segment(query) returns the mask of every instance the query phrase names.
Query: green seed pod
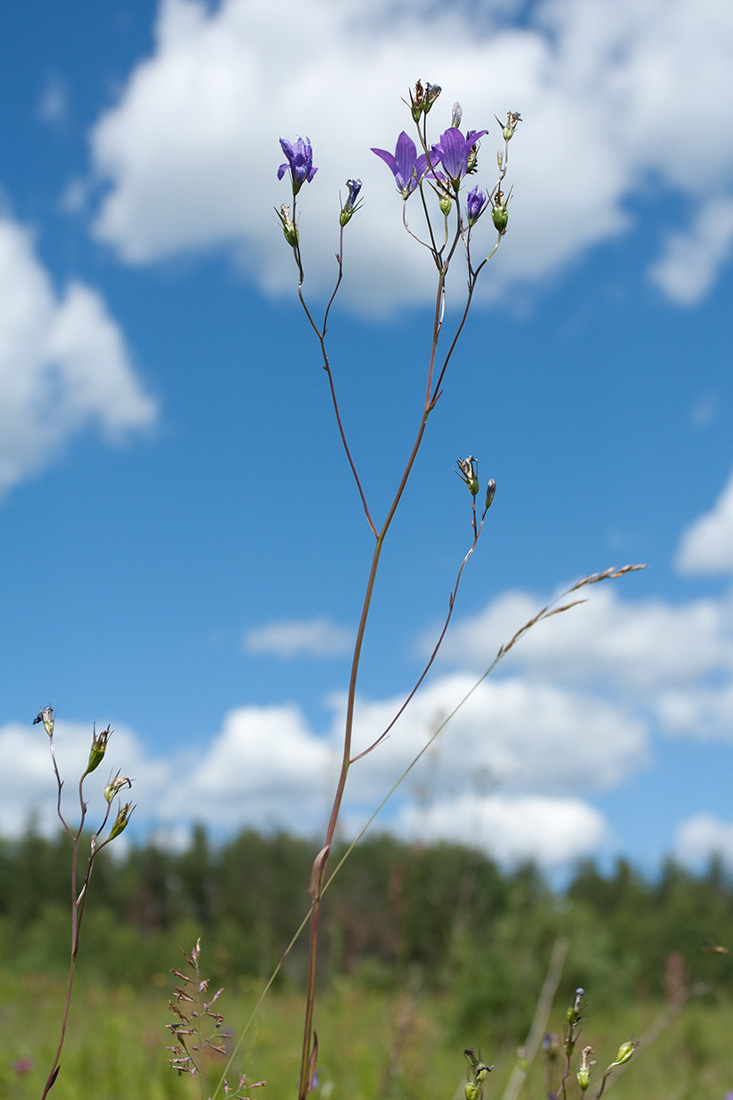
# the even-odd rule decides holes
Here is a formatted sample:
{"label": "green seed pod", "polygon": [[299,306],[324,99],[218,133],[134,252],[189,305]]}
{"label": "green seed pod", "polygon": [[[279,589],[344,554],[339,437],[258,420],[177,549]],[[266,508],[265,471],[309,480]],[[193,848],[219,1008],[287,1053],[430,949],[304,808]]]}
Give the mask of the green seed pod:
{"label": "green seed pod", "polygon": [[472,1081],[465,1084],[465,1096],[466,1100],[480,1100],[481,1094],[481,1086]]}
{"label": "green seed pod", "polygon": [[442,196],[439,203],[440,209],[443,215],[447,216],[450,212],[452,204],[452,200],[447,196]]}
{"label": "green seed pod", "polygon": [[508,209],[505,203],[495,204],[492,209],[492,220],[496,229],[503,235],[506,231],[508,220]]}
{"label": "green seed pod", "polygon": [[86,773],[89,774],[97,768],[103,759],[106,751],[107,743],[112,730],[108,727],[98,735],[94,731],[92,745],[90,751]]}

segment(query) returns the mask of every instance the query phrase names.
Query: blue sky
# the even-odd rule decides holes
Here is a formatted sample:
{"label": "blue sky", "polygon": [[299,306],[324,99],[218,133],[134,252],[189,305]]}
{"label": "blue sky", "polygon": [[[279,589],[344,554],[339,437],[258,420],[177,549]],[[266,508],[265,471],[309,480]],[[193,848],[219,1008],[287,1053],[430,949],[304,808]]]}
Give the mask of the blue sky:
{"label": "blue sky", "polygon": [[[59,761],[69,779],[84,757],[93,722],[114,727],[109,764],[135,777],[135,832],[180,841],[197,819],[221,836],[246,824],[321,832],[336,774],[341,708],[372,542],[338,440],[316,343],[296,302],[294,265],[272,211],[288,198],[278,137],[310,136],[319,172],[298,198],[309,299],[318,307],[334,278],[339,188],[353,175],[363,179],[364,206],[348,227],[345,277],[330,331],[331,356],[349,437],[374,511],[383,512],[411,446],[422,400],[433,294],[429,257],[405,235],[391,175],[369,147],[391,148],[410,118],[400,99],[419,76],[445,89],[430,116],[436,141],[459,99],[466,128],[483,129],[478,182],[493,185],[499,117],[518,109],[524,118],[511,145],[509,233],[486,271],[406,497],[385,550],[360,679],[357,733],[364,744],[379,733],[419,674],[471,535],[466,494],[451,467],[471,452],[498,489],[480,544],[464,576],[451,631],[428,682],[387,742],[352,771],[343,828],[355,829],[515,630],[570,583],[612,565],[646,561],[649,569],[589,590],[589,603],[536,628],[441,735],[382,818],[400,836],[474,842],[506,863],[533,856],[550,871],[583,857],[625,855],[650,872],[666,854],[696,866],[717,850],[733,865],[730,785],[733,739],[733,476],[730,296],[733,288],[733,14],[723,1],[647,0],[424,4],[317,0],[64,4],[28,0],[3,15],[0,156],[0,518],[3,552],[0,831],[21,832],[34,808],[47,829],[55,807],[45,737],[29,724],[42,704],[57,707]],[[446,329],[455,324],[465,278],[457,269],[449,281]]]}

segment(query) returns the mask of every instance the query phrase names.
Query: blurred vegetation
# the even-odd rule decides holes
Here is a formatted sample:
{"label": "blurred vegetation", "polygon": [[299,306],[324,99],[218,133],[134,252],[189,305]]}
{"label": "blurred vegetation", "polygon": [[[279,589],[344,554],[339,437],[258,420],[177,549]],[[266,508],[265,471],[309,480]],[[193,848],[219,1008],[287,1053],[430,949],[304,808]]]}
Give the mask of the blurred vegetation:
{"label": "blurred vegetation", "polygon": [[[698,876],[669,861],[652,882],[621,860],[607,876],[589,863],[579,866],[563,891],[553,891],[531,864],[506,872],[477,851],[449,844],[407,845],[383,834],[365,840],[354,850],[325,899],[323,985],[347,977],[364,990],[395,992],[416,982],[434,994],[448,994],[455,1010],[449,1023],[457,1035],[480,1019],[494,1019],[500,1039],[525,1035],[555,940],[566,939],[570,946],[562,987],[591,989],[599,1010],[640,998],[675,998],[672,986],[710,986],[719,995],[733,996],[733,956],[709,949],[733,945],[733,880],[716,861]],[[167,850],[152,843],[128,849],[122,859],[106,852],[96,865],[81,937],[80,978],[109,986],[167,981],[167,972],[201,935],[212,980],[229,986],[267,980],[308,907],[307,885],[315,848],[310,842],[282,833],[266,835],[250,830],[215,846],[199,826],[185,851]],[[63,976],[68,965],[70,844],[64,835],[48,841],[30,829],[19,841],[0,840],[0,968],[8,974]],[[305,936],[286,961],[279,988],[297,992],[305,975]]]}

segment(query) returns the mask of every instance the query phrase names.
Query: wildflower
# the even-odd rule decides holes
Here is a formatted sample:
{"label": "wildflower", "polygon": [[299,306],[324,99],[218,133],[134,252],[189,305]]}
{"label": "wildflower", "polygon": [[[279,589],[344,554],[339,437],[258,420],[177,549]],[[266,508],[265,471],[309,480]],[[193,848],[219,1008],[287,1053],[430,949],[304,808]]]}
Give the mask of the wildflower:
{"label": "wildflower", "polygon": [[349,193],[345,202],[341,209],[340,218],[339,218],[341,226],[345,226],[361,204],[357,199],[362,186],[362,181],[358,179],[350,179],[346,181],[346,185],[349,189]]}
{"label": "wildflower", "polygon": [[427,164],[427,157],[424,153],[418,156],[415,144],[406,132],[402,131],[397,140],[394,155],[383,149],[372,148],[372,152],[379,156],[388,166],[392,172],[398,188],[404,199],[408,198],[426,172]]}
{"label": "wildflower", "polygon": [[34,725],[43,722],[45,729],[50,738],[53,734],[54,724],[54,717],[52,708],[49,706],[43,707],[36,717],[33,722]]}
{"label": "wildflower", "polygon": [[454,187],[458,188],[463,177],[475,167],[478,140],[489,131],[469,131],[465,137],[457,127],[452,126],[441,135],[440,142],[432,147],[432,153],[441,163],[447,175]]}
{"label": "wildflower", "polygon": [[108,740],[112,732],[109,726],[98,735],[94,731],[92,745],[90,749],[88,764],[85,774],[89,774],[96,769],[103,759],[105,754]]}
{"label": "wildflower", "polygon": [[318,169],[313,166],[313,153],[310,139],[298,136],[293,144],[284,139],[280,138],[280,145],[287,159],[278,169],[277,176],[280,181],[287,170],[291,172],[293,196],[297,195],[303,183],[312,181]]}
{"label": "wildflower", "polygon": [[469,226],[473,226],[482,213],[487,201],[487,196],[480,188],[476,186],[469,191],[466,200],[466,209]]}
{"label": "wildflower", "polygon": [[476,469],[478,462],[473,455],[469,455],[466,459],[458,458],[457,463],[458,468],[455,472],[460,476],[468,488],[471,494],[475,497],[479,489],[479,483]]}

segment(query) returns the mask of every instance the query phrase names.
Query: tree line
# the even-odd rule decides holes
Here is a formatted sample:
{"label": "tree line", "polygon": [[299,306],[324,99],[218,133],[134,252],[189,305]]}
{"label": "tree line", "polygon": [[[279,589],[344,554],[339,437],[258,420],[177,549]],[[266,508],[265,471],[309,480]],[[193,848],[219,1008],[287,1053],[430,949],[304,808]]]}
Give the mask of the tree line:
{"label": "tree line", "polygon": [[[621,859],[607,875],[591,863],[579,864],[564,890],[553,890],[531,863],[506,872],[480,852],[451,844],[409,845],[384,834],[366,839],[352,852],[326,896],[323,935],[326,979],[348,974],[360,982],[388,988],[418,978],[424,986],[451,993],[467,1020],[482,1012],[501,1018],[515,1035],[531,1014],[555,942],[560,937],[570,944],[563,985],[592,988],[596,1004],[632,997],[675,997],[670,982],[733,994],[733,966],[727,948],[733,949],[733,881],[718,860],[697,875],[668,860],[654,879],[646,878]],[[214,845],[203,827],[196,827],[186,850],[173,851],[151,842],[96,861],[83,927],[80,965],[96,979],[112,983],[157,981],[201,935],[209,971],[215,980],[267,979],[309,908],[307,888],[315,845],[282,832],[265,834],[250,829]],[[9,970],[62,974],[69,960],[70,843],[64,835],[48,840],[30,829],[18,841],[0,840],[0,965]],[[303,936],[286,959],[280,981],[298,985],[304,976],[306,942]]]}

